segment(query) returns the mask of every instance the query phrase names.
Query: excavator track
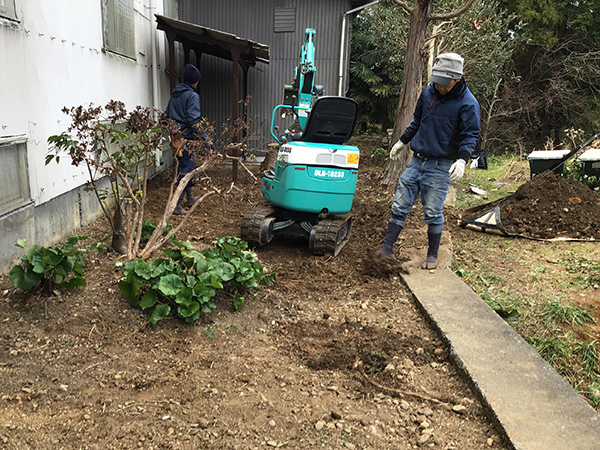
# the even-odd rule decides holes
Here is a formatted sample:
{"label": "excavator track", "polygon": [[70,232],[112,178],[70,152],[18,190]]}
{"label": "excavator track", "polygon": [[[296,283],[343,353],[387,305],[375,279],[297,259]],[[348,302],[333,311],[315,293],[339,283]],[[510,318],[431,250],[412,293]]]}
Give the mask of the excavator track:
{"label": "excavator track", "polygon": [[314,226],[310,236],[309,245],[315,255],[323,255],[326,253],[330,253],[336,256],[348,241],[350,236],[352,217],[342,217],[338,218],[321,220],[318,224]]}
{"label": "excavator track", "polygon": [[292,233],[308,234],[309,247],[315,255],[321,256],[327,254],[337,255],[349,239],[351,230],[352,216],[335,216],[321,220],[314,226],[307,222],[300,222],[301,218],[282,220],[280,216],[278,221],[277,217],[280,212],[277,208],[268,206],[260,206],[245,214],[242,220],[241,229],[241,238],[253,246],[263,246],[270,242],[276,234],[285,233],[284,229],[293,224],[290,230],[296,227]]}
{"label": "excavator track", "polygon": [[241,229],[241,238],[250,244],[260,246],[267,244],[274,237],[274,231],[273,226],[275,219],[273,216],[276,210],[272,207],[258,207],[246,214],[242,220]]}

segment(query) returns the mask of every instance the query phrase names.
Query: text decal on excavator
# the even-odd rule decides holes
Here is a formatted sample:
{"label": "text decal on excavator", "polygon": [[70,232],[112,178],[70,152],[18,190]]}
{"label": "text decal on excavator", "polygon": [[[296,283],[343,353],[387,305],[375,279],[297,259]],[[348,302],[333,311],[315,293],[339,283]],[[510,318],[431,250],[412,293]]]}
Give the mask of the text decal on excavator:
{"label": "text decal on excavator", "polygon": [[315,169],[314,171],[314,175],[315,177],[326,178],[332,178],[336,179],[340,178],[344,178],[345,174],[344,171],[339,170],[323,169]]}

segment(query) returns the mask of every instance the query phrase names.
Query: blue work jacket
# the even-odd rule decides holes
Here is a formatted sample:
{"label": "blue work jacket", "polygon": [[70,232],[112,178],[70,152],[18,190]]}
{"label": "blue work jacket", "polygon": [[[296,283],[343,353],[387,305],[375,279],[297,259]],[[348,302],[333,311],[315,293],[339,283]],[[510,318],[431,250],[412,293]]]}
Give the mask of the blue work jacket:
{"label": "blue work jacket", "polygon": [[[186,143],[183,148],[182,156],[178,157],[178,169],[179,175],[177,182],[182,178],[183,174],[190,172],[196,168],[195,157],[192,147],[187,144],[187,141],[195,140],[198,138],[194,125],[199,124],[201,120],[200,98],[194,87],[190,84],[184,82],[177,85],[172,92],[165,113],[166,117],[174,120],[178,124]],[[204,140],[208,140],[207,134],[203,131],[199,134]]]}
{"label": "blue work jacket", "polygon": [[432,83],[425,88],[420,95],[415,109],[413,121],[406,129],[400,139],[405,144],[409,143],[412,150],[421,156],[434,159],[446,159],[455,160],[459,158],[468,161],[475,148],[480,132],[480,106],[476,99],[469,89],[463,78],[448,94],[442,95],[437,91]]}
{"label": "blue work jacket", "polygon": [[[201,122],[200,97],[191,84],[183,82],[177,85],[172,92],[165,112],[165,116],[174,120],[180,126],[180,130],[183,131],[183,137],[187,140],[193,140],[197,139],[193,126]],[[201,137],[207,141],[208,137],[205,132],[201,132]]]}

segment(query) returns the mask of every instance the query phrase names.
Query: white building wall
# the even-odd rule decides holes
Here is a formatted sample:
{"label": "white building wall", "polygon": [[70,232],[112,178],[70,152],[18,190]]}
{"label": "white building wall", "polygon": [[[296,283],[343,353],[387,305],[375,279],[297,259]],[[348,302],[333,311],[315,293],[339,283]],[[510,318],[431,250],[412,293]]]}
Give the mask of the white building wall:
{"label": "white building wall", "polygon": [[[89,104],[104,105],[112,99],[123,101],[129,111],[138,105],[153,106],[151,32],[157,33],[157,46],[164,46],[163,32],[156,31],[154,12],[162,14],[162,1],[134,0],[135,16],[136,61],[103,50],[103,38],[101,0],[16,0],[17,23],[0,19],[0,120],[0,139],[15,135],[25,135],[27,139],[27,154],[31,194],[36,206],[85,183],[87,174],[67,163],[44,165],[44,158],[48,150],[47,137],[65,131],[70,123],[68,116],[62,112],[62,108]],[[164,72],[164,48],[159,55],[159,95],[156,106],[160,108],[168,99],[168,80]],[[160,9],[151,12],[150,3],[157,3]]]}
{"label": "white building wall", "polygon": [[[66,131],[71,122],[61,108],[93,104],[101,107],[111,100],[121,100],[129,111],[138,105],[163,109],[168,101],[169,89],[164,32],[156,30],[155,13],[164,15],[163,0],[133,0],[136,55],[134,59],[103,51],[102,0],[15,0],[16,21],[0,18],[0,152],[17,137],[26,142],[27,174],[31,199],[12,211],[0,211],[0,272],[8,270],[22,252],[13,245],[17,239],[26,238],[33,244],[50,245],[76,233],[76,229],[101,214],[98,206],[83,189],[88,173],[71,165],[66,157],[62,157],[59,165],[53,162],[46,166],[45,157],[48,151],[47,137]],[[153,51],[156,51],[156,73],[153,73]],[[2,178],[12,178],[12,173],[5,170]],[[0,179],[0,185],[6,185],[9,179]]]}

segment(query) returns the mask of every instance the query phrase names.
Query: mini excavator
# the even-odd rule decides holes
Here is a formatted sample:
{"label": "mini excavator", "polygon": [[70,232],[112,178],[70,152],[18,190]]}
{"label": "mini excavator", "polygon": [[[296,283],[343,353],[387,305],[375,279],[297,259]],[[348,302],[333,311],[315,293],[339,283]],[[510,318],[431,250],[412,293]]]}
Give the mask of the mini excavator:
{"label": "mini excavator", "polygon": [[[314,86],[314,29],[306,29],[304,42],[300,56],[300,65],[296,67],[293,84],[284,87],[284,101],[273,110],[270,132],[279,145],[276,166],[263,173],[261,192],[268,205],[257,207],[243,216],[241,228],[241,238],[258,247],[267,244],[276,236],[307,239],[309,247],[315,255],[338,254],[350,237],[352,218],[349,214],[352,206],[358,176],[359,148],[346,144],[352,134],[356,121],[357,105],[354,100],[346,97],[328,96],[319,97],[323,92],[322,87]],[[291,113],[294,117],[294,122],[281,136],[276,134],[275,117],[283,112],[283,117]]]}

